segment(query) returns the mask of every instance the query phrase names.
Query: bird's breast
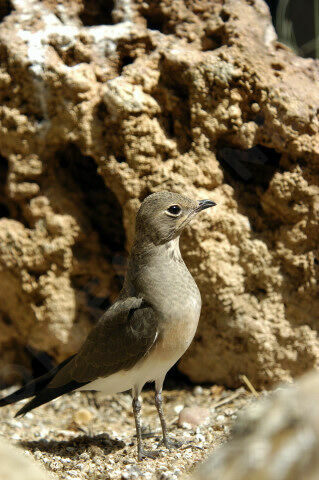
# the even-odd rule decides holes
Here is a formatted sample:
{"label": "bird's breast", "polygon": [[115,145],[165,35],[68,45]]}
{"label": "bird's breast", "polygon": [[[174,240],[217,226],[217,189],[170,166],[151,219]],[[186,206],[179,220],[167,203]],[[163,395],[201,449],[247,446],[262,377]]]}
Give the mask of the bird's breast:
{"label": "bird's breast", "polygon": [[180,357],[188,348],[195,334],[197,328],[200,315],[201,305],[201,299],[199,291],[195,283],[190,287],[190,282],[188,282],[188,286],[182,290],[172,288],[163,295],[161,305],[161,317],[160,328],[156,348],[159,354],[165,356],[176,356],[176,362]]}
{"label": "bird's breast", "polygon": [[190,344],[196,332],[201,308],[201,299],[199,289],[177,250],[171,251],[174,245],[169,248],[165,246],[141,268],[134,272],[134,289],[145,301],[151,305],[157,313],[159,318],[158,335],[154,347],[159,355],[175,357],[175,362],[183,354]]}

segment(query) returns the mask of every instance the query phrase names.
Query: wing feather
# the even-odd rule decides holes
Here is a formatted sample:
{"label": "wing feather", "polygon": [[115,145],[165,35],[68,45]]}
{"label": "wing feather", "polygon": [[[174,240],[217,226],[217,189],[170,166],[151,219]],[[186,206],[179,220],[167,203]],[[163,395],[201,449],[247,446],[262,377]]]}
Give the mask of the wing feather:
{"label": "wing feather", "polygon": [[63,368],[57,374],[49,384],[48,388],[56,388],[71,381],[82,383],[87,383],[99,378],[106,377],[121,370],[127,370],[133,367],[150,349],[156,338],[158,330],[158,316],[152,307],[141,298],[131,297],[116,302],[105,313],[90,333],[78,354]]}

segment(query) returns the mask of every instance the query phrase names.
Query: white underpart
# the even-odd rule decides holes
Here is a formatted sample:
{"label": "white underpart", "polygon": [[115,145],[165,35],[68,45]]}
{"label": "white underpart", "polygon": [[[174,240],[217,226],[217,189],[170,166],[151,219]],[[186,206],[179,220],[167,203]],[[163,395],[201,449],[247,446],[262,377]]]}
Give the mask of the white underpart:
{"label": "white underpart", "polygon": [[156,381],[157,385],[161,388],[164,379],[167,372],[176,362],[180,358],[179,354],[165,361],[159,362],[157,356],[150,354],[129,370],[122,370],[105,378],[100,378],[78,389],[79,390],[93,390],[100,391],[107,394],[113,394],[132,389],[135,389],[138,394],[140,393],[143,387],[147,382]]}

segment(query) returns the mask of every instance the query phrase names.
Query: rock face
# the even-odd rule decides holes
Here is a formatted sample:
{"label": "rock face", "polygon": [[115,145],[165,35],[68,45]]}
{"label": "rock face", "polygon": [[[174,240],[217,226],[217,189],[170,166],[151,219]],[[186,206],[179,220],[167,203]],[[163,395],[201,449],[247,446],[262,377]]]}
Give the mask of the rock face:
{"label": "rock face", "polygon": [[[23,451],[9,444],[7,440],[0,439],[0,478],[4,480],[49,480],[49,476],[36,463],[25,455]],[[50,476],[52,480],[56,477]]]}
{"label": "rock face", "polygon": [[277,42],[266,4],[261,0],[160,0],[110,1],[106,10],[101,2],[85,0],[14,0],[1,10],[3,18],[0,27],[0,213],[0,318],[1,378],[11,382],[28,362],[30,348],[46,352],[59,361],[77,348],[96,319],[120,289],[127,249],[131,246],[136,209],[145,195],[166,188],[198,198],[212,198],[219,206],[194,222],[181,239],[184,257],[202,291],[203,311],[196,339],[179,366],[192,380],[220,382],[232,387],[239,384],[239,375],[245,373],[256,387],[269,385],[279,379],[287,379],[319,363],[318,318],[318,222],[319,88],[319,62],[300,58]]}
{"label": "rock face", "polygon": [[314,480],[319,478],[319,373],[313,373],[306,376],[294,386],[286,387],[278,391],[266,400],[259,401],[242,413],[237,425],[233,439],[226,445],[220,448],[194,472],[193,480],[249,480],[254,479],[271,480],[277,478],[283,480]]}

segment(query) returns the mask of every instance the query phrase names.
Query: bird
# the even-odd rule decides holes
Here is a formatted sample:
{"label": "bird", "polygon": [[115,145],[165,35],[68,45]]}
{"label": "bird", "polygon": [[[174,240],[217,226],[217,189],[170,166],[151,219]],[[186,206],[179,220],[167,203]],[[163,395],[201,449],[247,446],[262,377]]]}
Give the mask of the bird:
{"label": "bird", "polygon": [[155,403],[159,417],[163,436],[160,444],[169,449],[180,446],[169,437],[163,410],[162,393],[164,380],[168,371],[180,358],[191,344],[197,328],[201,309],[201,296],[199,290],[180,253],[179,242],[181,233],[196,215],[203,210],[216,205],[212,200],[196,201],[178,193],[167,191],[160,191],[151,194],[144,199],[136,215],[135,234],[122,289],[114,303],[107,309],[90,332],[79,351],[42,376],[34,379],[15,392],[0,400],[0,406],[11,404],[23,399],[34,397],[17,412],[16,416],[24,415],[31,410],[69,392],[89,390],[112,394],[130,390],[132,394],[132,406],[135,422],[137,441],[137,455],[139,462],[145,458],[155,458],[158,454],[158,450],[145,450],[142,439],[140,394],[145,384],[153,381],[155,385]]}

